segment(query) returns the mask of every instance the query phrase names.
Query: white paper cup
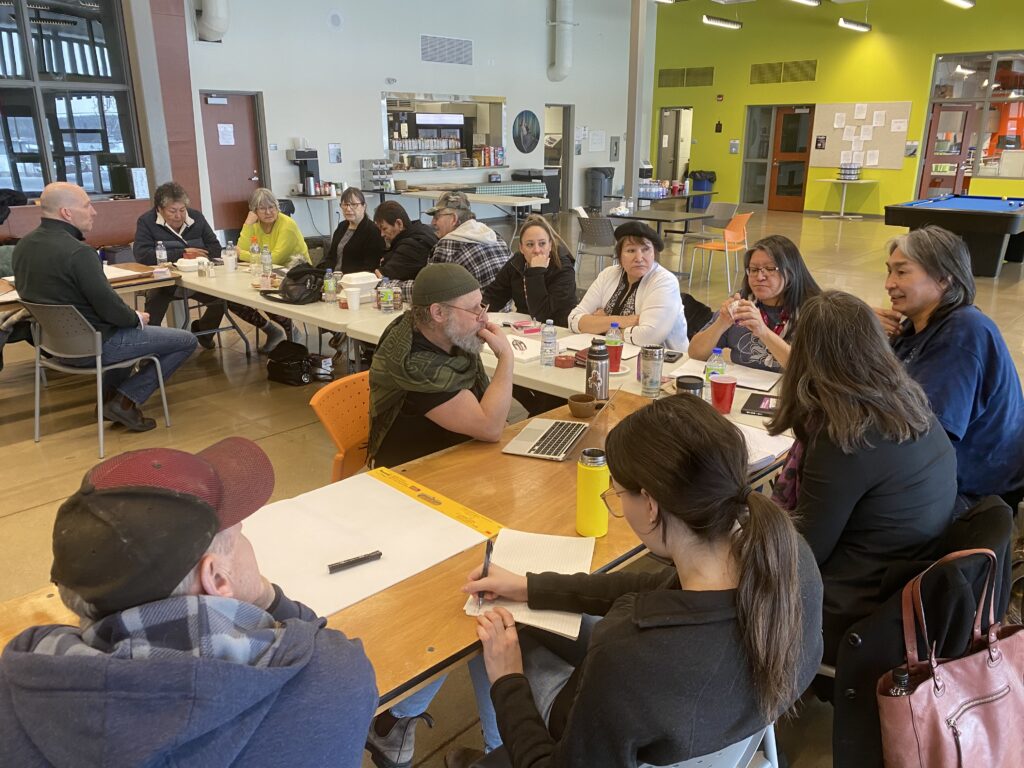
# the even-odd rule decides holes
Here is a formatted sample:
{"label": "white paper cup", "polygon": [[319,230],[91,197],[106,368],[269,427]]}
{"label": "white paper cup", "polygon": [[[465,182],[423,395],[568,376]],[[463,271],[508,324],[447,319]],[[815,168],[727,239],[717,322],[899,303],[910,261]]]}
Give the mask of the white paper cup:
{"label": "white paper cup", "polygon": [[359,311],[360,307],[360,302],[362,291],[358,288],[345,288],[344,292],[348,306],[350,311]]}

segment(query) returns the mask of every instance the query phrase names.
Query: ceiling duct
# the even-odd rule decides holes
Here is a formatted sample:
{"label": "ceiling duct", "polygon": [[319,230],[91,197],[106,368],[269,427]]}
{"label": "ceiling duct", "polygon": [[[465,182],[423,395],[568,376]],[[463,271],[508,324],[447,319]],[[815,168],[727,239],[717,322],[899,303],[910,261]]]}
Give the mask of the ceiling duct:
{"label": "ceiling duct", "polygon": [[554,18],[549,24],[553,29],[552,56],[547,72],[548,80],[556,82],[566,78],[573,64],[573,40],[572,36],[573,18],[573,0],[555,0],[554,9]]}
{"label": "ceiling duct", "polygon": [[229,23],[229,11],[228,0],[203,0],[202,9],[197,11],[197,20],[196,24],[198,37],[201,41],[212,42],[221,42],[228,29]]}

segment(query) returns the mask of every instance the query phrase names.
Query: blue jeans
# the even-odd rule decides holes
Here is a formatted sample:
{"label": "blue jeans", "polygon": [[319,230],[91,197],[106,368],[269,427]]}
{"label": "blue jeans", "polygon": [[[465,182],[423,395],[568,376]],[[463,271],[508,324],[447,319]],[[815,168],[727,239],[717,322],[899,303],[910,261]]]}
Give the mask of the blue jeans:
{"label": "blue jeans", "polygon": [[[156,326],[147,326],[141,328],[119,329],[104,342],[102,350],[104,364],[120,362],[144,355],[155,355],[160,362],[165,383],[196,348],[198,343],[196,338],[190,331]],[[156,368],[146,361],[134,375],[131,368],[115,369],[104,373],[104,390],[108,394],[115,390],[139,406],[144,403],[158,387]],[[84,367],[96,364],[94,358],[63,359],[64,364]]]}
{"label": "blue jeans", "polygon": [[[483,732],[485,748],[488,752],[500,746],[502,742],[497,726],[496,716],[489,697],[490,684],[485,671],[482,656],[477,656],[469,662],[469,668],[478,706],[481,728]],[[445,681],[447,676],[442,676],[390,708],[391,714],[396,717],[414,717],[425,712]]]}

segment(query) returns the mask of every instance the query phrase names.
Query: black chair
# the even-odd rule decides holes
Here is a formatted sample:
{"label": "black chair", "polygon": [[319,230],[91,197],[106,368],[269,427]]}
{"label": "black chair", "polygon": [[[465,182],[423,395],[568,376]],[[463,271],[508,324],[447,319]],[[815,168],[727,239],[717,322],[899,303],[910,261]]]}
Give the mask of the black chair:
{"label": "black chair", "polygon": [[695,298],[691,294],[681,291],[681,295],[687,327],[687,333],[688,339],[692,339],[694,335],[700,331],[711,319],[714,313],[710,307],[704,304]]}
{"label": "black chair", "polygon": [[[901,604],[902,586],[930,564],[920,563],[900,563],[892,569],[889,583],[895,588],[887,601],[871,615],[854,624],[845,634],[838,651],[833,692],[833,768],[883,768],[880,728],[875,692],[878,678],[905,661]],[[937,643],[939,657],[959,657],[968,649],[976,609],[988,571],[988,560],[980,555],[937,567],[925,577],[921,588],[930,638]],[[950,526],[941,543],[940,554],[975,548],[991,549],[996,555],[998,564],[995,582],[995,614],[998,622],[1004,615],[1009,601],[1012,515],[1009,508],[999,497],[991,496],[981,501]]]}

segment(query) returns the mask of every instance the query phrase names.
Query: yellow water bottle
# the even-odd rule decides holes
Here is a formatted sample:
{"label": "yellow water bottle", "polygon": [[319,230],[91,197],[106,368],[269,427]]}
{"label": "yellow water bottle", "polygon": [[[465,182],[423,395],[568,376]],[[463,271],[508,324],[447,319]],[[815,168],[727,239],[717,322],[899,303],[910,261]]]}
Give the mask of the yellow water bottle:
{"label": "yellow water bottle", "polygon": [[582,536],[602,537],[608,532],[608,511],[600,495],[609,487],[610,477],[605,451],[595,448],[589,448],[582,451],[577,469],[577,497],[576,530]]}

